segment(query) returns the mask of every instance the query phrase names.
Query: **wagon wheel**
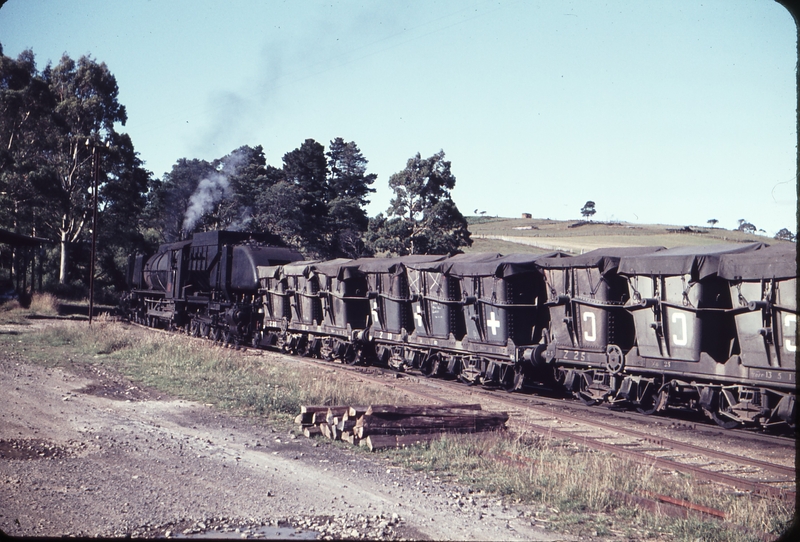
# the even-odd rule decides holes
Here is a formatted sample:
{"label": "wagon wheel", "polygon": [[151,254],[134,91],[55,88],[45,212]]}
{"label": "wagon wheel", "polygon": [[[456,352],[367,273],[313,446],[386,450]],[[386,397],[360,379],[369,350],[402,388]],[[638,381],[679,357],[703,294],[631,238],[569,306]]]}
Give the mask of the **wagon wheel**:
{"label": "wagon wheel", "polygon": [[358,363],[367,366],[375,365],[378,361],[377,355],[375,349],[374,344],[367,344],[356,348]]}
{"label": "wagon wheel", "polygon": [[346,364],[351,365],[357,365],[361,363],[362,359],[362,352],[353,345],[349,343],[346,348],[342,359]]}
{"label": "wagon wheel", "polygon": [[307,337],[302,337],[298,339],[295,349],[296,354],[301,357],[305,357],[308,355],[309,351],[308,345],[308,341]]}
{"label": "wagon wheel", "polygon": [[392,348],[387,363],[389,367],[394,369],[399,372],[404,372],[406,368],[406,359],[404,355],[403,349]]}
{"label": "wagon wheel", "polygon": [[665,406],[668,399],[666,390],[657,393],[653,392],[649,383],[648,383],[642,396],[638,398],[638,403],[635,409],[640,413],[646,415],[654,415],[661,407],[663,402]]}
{"label": "wagon wheel", "polygon": [[719,412],[711,412],[711,416],[715,423],[719,426],[725,429],[732,429],[736,428],[739,424],[739,422],[722,416]]}
{"label": "wagon wheel", "polygon": [[520,367],[516,366],[511,370],[506,371],[505,377],[503,381],[503,388],[509,393],[521,390],[523,386],[524,376]]}
{"label": "wagon wheel", "polygon": [[731,405],[725,393],[719,392],[719,399],[717,409],[710,412],[712,418],[717,425],[725,429],[733,429],[740,425],[738,421],[726,416],[726,412],[731,412]]}
{"label": "wagon wheel", "polygon": [[324,360],[331,361],[334,359],[333,350],[333,346],[331,343],[332,339],[326,338],[322,340],[320,348],[319,357]]}
{"label": "wagon wheel", "polygon": [[204,338],[209,338],[210,328],[209,324],[204,323],[200,323],[199,326],[199,335]]}
{"label": "wagon wheel", "polygon": [[432,377],[436,371],[438,367],[438,354],[429,354],[423,361],[420,365],[419,369],[422,374],[427,377]]}
{"label": "wagon wheel", "polygon": [[574,395],[583,402],[586,406],[593,406],[597,405],[600,401],[592,397],[592,396],[589,390],[589,383],[585,372],[580,375],[579,387],[579,391],[574,392]]}
{"label": "wagon wheel", "polygon": [[283,353],[290,353],[289,341],[284,333],[277,334],[275,341],[275,345],[278,350]]}
{"label": "wagon wheel", "polygon": [[474,380],[470,380],[466,377],[460,374],[457,378],[458,381],[468,386],[473,386],[477,384],[478,383]]}

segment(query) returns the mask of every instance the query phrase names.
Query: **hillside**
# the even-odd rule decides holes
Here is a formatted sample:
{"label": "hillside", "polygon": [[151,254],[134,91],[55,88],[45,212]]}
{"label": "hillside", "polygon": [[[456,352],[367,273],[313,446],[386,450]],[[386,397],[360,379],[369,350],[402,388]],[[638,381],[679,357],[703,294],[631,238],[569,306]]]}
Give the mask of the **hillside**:
{"label": "hillside", "polygon": [[505,254],[514,252],[541,253],[556,250],[577,254],[604,247],[641,246],[663,246],[670,248],[678,246],[703,245],[738,242],[763,242],[771,244],[786,242],[773,239],[769,237],[724,229],[694,226],[684,228],[672,225],[588,222],[576,221],[560,221],[544,219],[526,219],[467,217],[474,245],[466,252],[499,252]]}

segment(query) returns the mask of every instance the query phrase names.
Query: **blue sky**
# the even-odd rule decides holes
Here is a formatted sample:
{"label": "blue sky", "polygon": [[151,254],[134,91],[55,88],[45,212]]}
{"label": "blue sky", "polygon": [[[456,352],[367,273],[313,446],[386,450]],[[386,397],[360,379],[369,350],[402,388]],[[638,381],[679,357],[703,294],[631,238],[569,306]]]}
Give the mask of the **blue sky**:
{"label": "blue sky", "polygon": [[9,0],[0,10],[0,42],[9,57],[31,47],[41,68],[66,52],[75,59],[86,53],[107,64],[117,79],[129,119],[125,127],[147,167],[159,178],[180,158],[216,159],[245,144],[263,146],[269,163],[280,167],[282,156],[310,137],[327,146],[335,136],[358,144],[378,178],[368,214],[386,211],[391,196],[387,180],[417,152],[427,157],[443,148],[458,180],[452,196],[462,212],[515,217],[526,211],[539,218],[574,219],[587,199],[597,202],[595,219],[699,226],[716,217],[721,227],[734,228],[741,217],[772,235],[782,227],[796,230],[796,28],[787,10],[771,0],[633,1],[348,1],[73,1]]}

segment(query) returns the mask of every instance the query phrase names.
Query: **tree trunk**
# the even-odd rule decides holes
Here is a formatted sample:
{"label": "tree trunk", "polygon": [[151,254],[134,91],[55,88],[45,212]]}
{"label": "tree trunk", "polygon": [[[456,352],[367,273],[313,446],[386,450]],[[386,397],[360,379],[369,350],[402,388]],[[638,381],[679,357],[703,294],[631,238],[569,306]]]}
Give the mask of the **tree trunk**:
{"label": "tree trunk", "polygon": [[67,263],[68,259],[68,244],[65,233],[62,233],[60,246],[61,250],[60,264],[59,279],[59,284],[63,285],[66,284]]}

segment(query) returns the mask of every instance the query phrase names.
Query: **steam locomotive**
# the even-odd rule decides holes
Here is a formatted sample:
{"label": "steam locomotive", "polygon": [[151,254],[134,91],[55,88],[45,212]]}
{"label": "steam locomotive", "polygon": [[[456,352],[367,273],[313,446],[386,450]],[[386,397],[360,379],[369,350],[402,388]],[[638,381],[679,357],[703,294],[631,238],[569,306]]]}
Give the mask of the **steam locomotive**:
{"label": "steam locomotive", "polygon": [[795,245],[733,244],[665,249],[661,247],[605,248],[574,256],[557,252],[541,255],[488,253],[324,261],[306,260],[270,235],[219,231],[194,234],[193,239],[161,246],[153,256],[133,255],[129,268],[130,291],[125,296],[124,310],[132,322],[178,330],[226,344],[268,348],[352,364],[378,364],[510,391],[536,386],[567,391],[588,404],[607,403],[629,406],[649,415],[672,407],[702,411],[722,427],[795,425],[796,277]]}

